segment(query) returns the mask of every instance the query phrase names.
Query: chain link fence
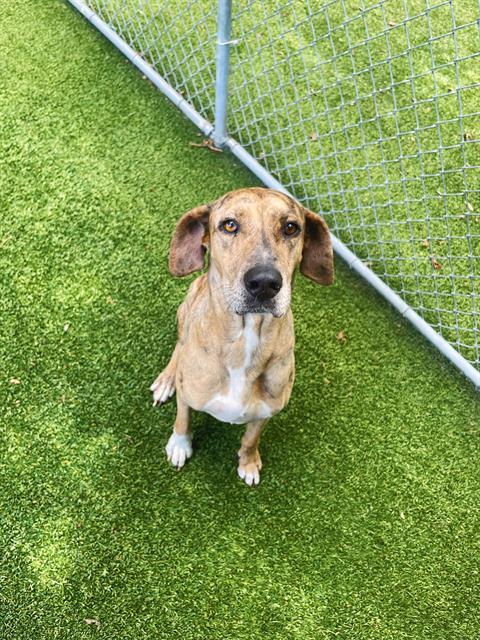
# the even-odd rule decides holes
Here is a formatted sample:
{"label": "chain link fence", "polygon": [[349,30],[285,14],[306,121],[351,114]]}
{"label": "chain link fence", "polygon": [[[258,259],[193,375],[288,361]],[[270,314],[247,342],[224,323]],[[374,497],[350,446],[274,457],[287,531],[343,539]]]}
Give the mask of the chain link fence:
{"label": "chain link fence", "polygon": [[[325,216],[333,233],[392,289],[479,373],[480,369],[479,322],[480,296],[480,0],[319,0],[234,0],[233,5],[227,131],[275,178],[302,203]],[[206,121],[213,122],[215,113],[215,61],[217,46],[217,5],[208,0],[91,0],[70,2],[91,10],[130,46],[137,57],[152,66]]]}

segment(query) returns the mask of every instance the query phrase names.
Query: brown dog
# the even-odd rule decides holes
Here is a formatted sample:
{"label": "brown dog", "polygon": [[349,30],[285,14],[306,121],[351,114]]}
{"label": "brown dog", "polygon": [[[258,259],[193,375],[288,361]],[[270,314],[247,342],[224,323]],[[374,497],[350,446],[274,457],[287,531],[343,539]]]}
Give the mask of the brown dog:
{"label": "brown dog", "polygon": [[238,475],[249,485],[259,484],[261,461],[258,448],[260,434],[268,419],[288,403],[294,379],[294,330],[290,303],[292,278],[298,263],[303,274],[318,283],[326,285],[333,283],[333,263],[332,248],[327,225],[321,217],[310,212],[282,193],[264,188],[250,188],[230,192],[212,204],[200,206],[184,214],[177,225],[171,242],[169,268],[174,276],[184,276],[203,268],[206,250],[210,253],[209,270],[192,283],[185,300],[178,309],[178,341],[168,365],[151,386],[155,404],[162,404],[177,391],[177,414],[172,434],[166,447],[167,457],[179,469],[192,454],[189,409],[204,411],[224,422],[247,425],[239,453]]}

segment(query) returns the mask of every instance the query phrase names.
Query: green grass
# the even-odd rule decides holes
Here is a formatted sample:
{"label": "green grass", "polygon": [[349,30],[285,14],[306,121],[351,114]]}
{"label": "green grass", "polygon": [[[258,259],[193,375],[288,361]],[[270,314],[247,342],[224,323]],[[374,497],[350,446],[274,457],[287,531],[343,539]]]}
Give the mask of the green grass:
{"label": "green grass", "polygon": [[[430,0],[313,2],[268,2],[264,0],[236,0],[233,4],[233,37],[239,41],[231,52],[229,131],[305,204],[316,211],[323,211],[335,233],[344,241],[470,361],[480,367],[478,299],[480,295],[480,219],[478,153],[480,118],[478,111],[480,45],[477,0],[449,3]],[[208,119],[213,121],[216,2],[181,0],[171,3],[106,0],[98,5],[104,16]]]}
{"label": "green grass", "polygon": [[[216,639],[477,640],[480,626],[479,537],[480,472],[479,401],[472,388],[375,294],[338,263],[336,286],[322,289],[298,277],[294,303],[297,334],[297,380],[290,406],[271,422],[261,443],[265,467],[260,488],[251,490],[236,478],[235,459],[242,428],[218,423],[202,413],[195,416],[195,455],[181,474],[168,467],[163,450],[174,416],[173,404],[153,410],[148,385],[168,358],[175,339],[175,313],[189,282],[172,279],[166,270],[166,252],[175,220],[185,209],[255,181],[226,154],[219,156],[188,145],[198,137],[193,127],[71,9],[56,1],[14,0],[1,9],[0,158],[0,436],[0,637],[18,640],[153,639]],[[335,340],[340,329],[346,331],[346,344]],[[84,619],[97,619],[101,626],[87,625]]]}

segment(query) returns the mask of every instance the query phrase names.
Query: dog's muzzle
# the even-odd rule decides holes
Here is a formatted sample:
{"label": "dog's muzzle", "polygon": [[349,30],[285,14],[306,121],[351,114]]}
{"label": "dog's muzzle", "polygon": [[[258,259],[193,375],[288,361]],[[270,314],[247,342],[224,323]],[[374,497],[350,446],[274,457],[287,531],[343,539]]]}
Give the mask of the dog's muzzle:
{"label": "dog's muzzle", "polygon": [[279,293],[283,283],[281,273],[276,269],[267,265],[260,265],[252,268],[247,271],[244,276],[244,284],[245,288],[255,302],[264,303],[273,299]]}

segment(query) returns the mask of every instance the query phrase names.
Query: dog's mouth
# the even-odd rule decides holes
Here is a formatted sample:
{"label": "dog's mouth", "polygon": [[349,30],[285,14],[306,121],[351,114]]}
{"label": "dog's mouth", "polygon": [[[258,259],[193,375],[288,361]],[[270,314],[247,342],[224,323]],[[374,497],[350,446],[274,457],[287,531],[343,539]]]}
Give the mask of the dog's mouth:
{"label": "dog's mouth", "polygon": [[247,302],[241,305],[241,307],[236,309],[236,315],[257,314],[270,314],[277,318],[282,316],[283,314],[278,308],[274,300],[269,301],[255,301]]}
{"label": "dog's mouth", "polygon": [[277,318],[281,316],[274,310],[276,309],[267,308],[264,306],[256,306],[254,307],[248,307],[237,311],[236,313],[241,316],[249,314],[270,314]]}

